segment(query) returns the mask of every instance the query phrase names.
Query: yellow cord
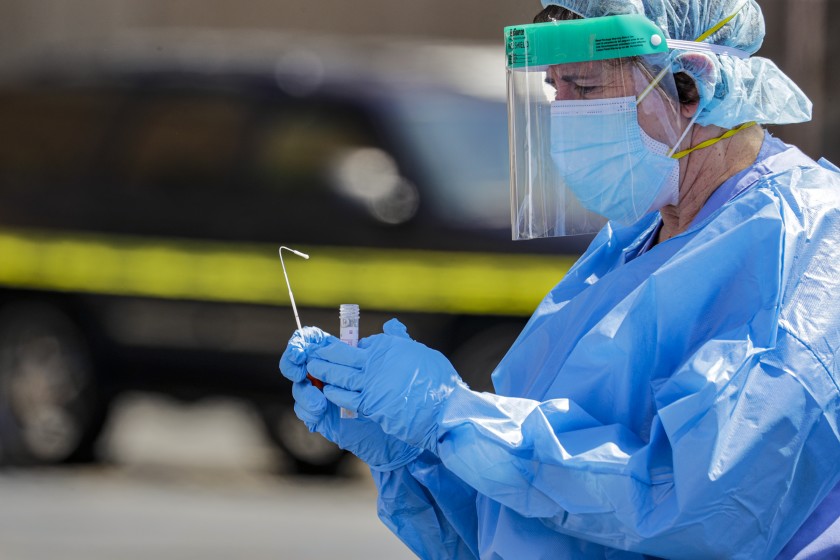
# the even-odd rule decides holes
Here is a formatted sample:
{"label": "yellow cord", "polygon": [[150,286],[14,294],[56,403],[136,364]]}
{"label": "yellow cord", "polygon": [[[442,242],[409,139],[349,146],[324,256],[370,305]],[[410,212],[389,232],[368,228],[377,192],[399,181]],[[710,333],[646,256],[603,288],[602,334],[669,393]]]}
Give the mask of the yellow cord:
{"label": "yellow cord", "polygon": [[711,146],[720,141],[731,137],[740,132],[757,124],[755,121],[751,121],[729,130],[719,137],[707,140],[691,148],[675,153],[671,157],[675,159],[680,159],[697,150]]}
{"label": "yellow cord", "polygon": [[[695,146],[671,155],[675,159],[680,159],[695,151],[711,146],[720,141],[731,137],[740,132],[757,124],[754,120],[729,130],[720,136],[703,142]],[[749,0],[743,0],[734,12],[711,28],[706,31],[693,41],[697,42],[703,42],[712,35],[732,20],[746,5]],[[636,105],[639,105],[644,98],[654,89],[670,69],[667,65],[649,84],[637,98]]]}
{"label": "yellow cord", "polygon": [[726,18],[722,20],[717,24],[702,34],[694,41],[701,42],[708,38],[733,19],[747,3],[747,0],[744,0],[733,13]]}
{"label": "yellow cord", "polygon": [[[713,34],[733,19],[740,11],[747,4],[748,0],[744,0],[736,9],[733,13],[702,34],[693,41],[696,42],[702,42]],[[637,98],[636,105],[639,105],[644,98],[653,90],[664,77],[670,69],[667,65],[662,70],[650,83]]]}

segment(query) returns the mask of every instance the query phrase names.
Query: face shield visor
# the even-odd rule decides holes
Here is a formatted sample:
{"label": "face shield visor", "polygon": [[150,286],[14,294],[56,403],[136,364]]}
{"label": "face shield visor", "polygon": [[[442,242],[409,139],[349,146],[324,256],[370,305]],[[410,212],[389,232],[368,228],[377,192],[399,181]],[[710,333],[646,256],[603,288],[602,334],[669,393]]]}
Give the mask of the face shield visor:
{"label": "face shield visor", "polygon": [[665,36],[657,26],[641,15],[627,15],[516,26],[505,28],[511,171],[512,233],[515,240],[592,233],[600,229],[608,218],[627,226],[650,212],[677,202],[679,181],[679,163],[672,156],[688,127],[682,119]]}

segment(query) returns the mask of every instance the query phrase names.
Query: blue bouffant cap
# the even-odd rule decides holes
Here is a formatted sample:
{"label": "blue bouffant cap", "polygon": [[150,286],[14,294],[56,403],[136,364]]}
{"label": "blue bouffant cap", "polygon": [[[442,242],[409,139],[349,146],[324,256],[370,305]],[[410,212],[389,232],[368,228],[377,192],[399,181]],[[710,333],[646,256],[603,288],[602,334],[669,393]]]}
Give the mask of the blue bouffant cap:
{"label": "blue bouffant cap", "polygon": [[[725,54],[702,53],[674,48],[672,52],[672,69],[674,73],[685,72],[694,79],[700,96],[697,124],[718,126],[729,128],[751,121],[767,124],[784,124],[810,121],[812,104],[800,88],[769,59],[752,56],[741,58]],[[764,38],[765,30],[763,14],[755,0],[542,0],[543,6],[558,5],[586,18],[628,14],[643,14],[661,28],[670,39],[695,41],[732,15],[730,20],[709,35],[704,42],[738,49],[751,56],[759,49]]]}

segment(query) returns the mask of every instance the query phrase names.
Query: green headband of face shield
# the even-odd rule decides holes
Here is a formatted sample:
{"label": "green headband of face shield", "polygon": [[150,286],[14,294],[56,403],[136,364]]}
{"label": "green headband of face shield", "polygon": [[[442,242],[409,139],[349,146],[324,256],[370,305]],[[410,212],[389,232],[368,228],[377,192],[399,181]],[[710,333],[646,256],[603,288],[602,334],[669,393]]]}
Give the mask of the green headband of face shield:
{"label": "green headband of face shield", "polygon": [[513,239],[592,233],[602,226],[606,217],[628,225],[647,213],[678,201],[679,171],[676,160],[739,132],[752,122],[696,146],[681,146],[699,112],[687,124],[682,117],[678,94],[672,71],[672,49],[741,56],[746,54],[735,49],[702,43],[669,40],[661,29],[643,15],[635,14],[505,27],[510,138]]}
{"label": "green headband of face shield", "polygon": [[[652,22],[642,15],[635,14],[586,19],[512,26],[504,28],[508,69],[513,70],[521,69],[536,70],[550,65],[650,55],[669,52],[665,34]],[[557,30],[562,24],[562,34]]]}
{"label": "green headband of face shield", "polygon": [[[670,69],[668,45],[664,33],[643,15],[622,15],[505,27],[510,139],[512,220],[514,240],[595,232],[604,224],[606,214],[599,212],[604,182],[599,179],[577,179],[556,163],[558,154],[568,152],[568,158],[576,159],[578,144],[589,141],[600,159],[618,151],[611,159],[622,164],[614,175],[624,174],[633,167],[623,154],[631,141],[628,135],[616,130],[615,119],[604,115],[621,111],[619,118],[638,127],[636,113],[647,121],[657,124],[659,144],[675,144],[679,134],[674,124],[678,108],[676,88],[672,76],[654,77],[664,68]],[[571,110],[580,113],[567,119],[558,117],[559,112]],[[609,151],[601,150],[601,138],[611,143]],[[655,96],[649,94],[657,84],[662,92]],[[632,144],[639,148],[643,139],[633,137]],[[635,190],[632,183],[620,189],[629,192]]]}

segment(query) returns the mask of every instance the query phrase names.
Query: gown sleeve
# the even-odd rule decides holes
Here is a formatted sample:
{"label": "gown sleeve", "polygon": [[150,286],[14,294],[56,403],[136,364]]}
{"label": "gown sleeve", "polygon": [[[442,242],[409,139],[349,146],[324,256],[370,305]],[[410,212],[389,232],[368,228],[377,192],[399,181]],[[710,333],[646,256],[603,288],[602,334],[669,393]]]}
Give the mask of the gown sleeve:
{"label": "gown sleeve", "polygon": [[395,534],[420,558],[463,560],[478,558],[476,504],[476,491],[448,471],[434,454],[425,452],[412,463],[390,472],[371,471],[379,493],[377,505],[379,518]]}
{"label": "gown sleeve", "polygon": [[[543,398],[524,398],[478,393],[460,387],[446,403],[439,423],[437,452],[444,466],[477,492],[556,531],[610,547],[668,558],[773,558],[840,478],[840,398],[837,355],[840,336],[840,264],[836,257],[840,227],[837,193],[788,191],[787,199],[767,189],[754,195],[753,202],[732,205],[714,227],[708,227],[618,303],[573,344],[574,351],[561,367],[577,391],[569,397],[570,385],[555,381]],[[536,359],[533,353],[512,351],[505,359],[509,376],[526,375]],[[773,181],[819,179],[797,172]],[[619,385],[634,388],[627,398],[610,393]],[[543,322],[539,336],[550,342],[564,333],[547,333]],[[539,345],[550,359],[556,344]],[[630,407],[624,418],[614,407]]]}
{"label": "gown sleeve", "polygon": [[612,547],[668,558],[769,558],[776,554],[839,478],[840,446],[836,429],[837,391],[821,366],[800,359],[799,364],[812,367],[804,383],[778,362],[751,360],[732,371],[720,370],[713,380],[703,381],[694,370],[675,377],[662,396],[663,405],[653,423],[650,440],[646,442],[622,425],[604,425],[570,400],[554,399],[542,402],[461,391],[448,406],[438,450],[444,464],[477,491],[527,517],[540,517],[544,524],[566,534]]}

